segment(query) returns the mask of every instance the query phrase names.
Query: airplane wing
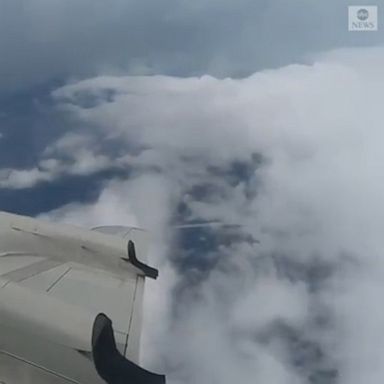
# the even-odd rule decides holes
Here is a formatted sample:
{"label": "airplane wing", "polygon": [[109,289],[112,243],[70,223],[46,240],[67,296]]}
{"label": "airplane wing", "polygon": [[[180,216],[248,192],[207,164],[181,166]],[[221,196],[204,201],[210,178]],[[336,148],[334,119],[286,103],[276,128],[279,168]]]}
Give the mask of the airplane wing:
{"label": "airplane wing", "polygon": [[143,262],[148,244],[145,231],[137,228],[101,227],[92,231],[66,225],[43,222],[36,219],[0,212],[0,383],[11,384],[102,383],[115,384],[128,382],[133,384],[148,383],[165,383],[164,376],[152,374],[138,367],[144,283],[146,277],[157,278],[157,271]]}

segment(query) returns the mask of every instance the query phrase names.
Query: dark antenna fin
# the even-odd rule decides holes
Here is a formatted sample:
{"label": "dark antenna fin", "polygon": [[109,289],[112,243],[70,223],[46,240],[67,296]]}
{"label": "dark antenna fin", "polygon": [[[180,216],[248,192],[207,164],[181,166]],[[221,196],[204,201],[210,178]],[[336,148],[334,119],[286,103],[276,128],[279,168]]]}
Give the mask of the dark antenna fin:
{"label": "dark antenna fin", "polygon": [[132,240],[129,240],[128,245],[128,258],[121,258],[125,261],[129,262],[144,273],[145,276],[153,279],[157,279],[159,273],[158,270],[138,260],[136,255],[135,246]]}

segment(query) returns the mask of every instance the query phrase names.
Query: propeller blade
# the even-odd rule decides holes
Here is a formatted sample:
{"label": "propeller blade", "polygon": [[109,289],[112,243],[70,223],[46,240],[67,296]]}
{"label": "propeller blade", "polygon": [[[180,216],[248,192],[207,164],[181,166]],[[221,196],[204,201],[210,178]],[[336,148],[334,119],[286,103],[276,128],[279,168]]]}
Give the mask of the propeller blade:
{"label": "propeller blade", "polygon": [[109,384],[165,384],[165,375],[161,375],[150,372],[144,369],[125,358],[117,349],[111,320],[105,314],[101,313],[96,316],[93,327],[92,338],[92,352],[94,364],[97,371],[101,378]]}

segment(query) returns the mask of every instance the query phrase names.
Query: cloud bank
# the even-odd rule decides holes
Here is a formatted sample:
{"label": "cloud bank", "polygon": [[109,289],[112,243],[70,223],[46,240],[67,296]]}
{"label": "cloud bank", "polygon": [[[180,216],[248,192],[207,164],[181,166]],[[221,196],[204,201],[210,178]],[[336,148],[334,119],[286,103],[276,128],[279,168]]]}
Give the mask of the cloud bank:
{"label": "cloud bank", "polygon": [[[67,77],[82,78],[106,73],[161,74],[188,76],[207,73],[217,76],[246,76],[260,69],[274,67],[305,60],[306,55],[319,51],[352,46],[372,46],[384,43],[382,28],[375,34],[352,34],[347,31],[347,7],[352,2],[345,0],[334,1],[296,0],[288,2],[280,0],[243,0],[205,1],[151,0],[144,2],[137,0],[115,0],[112,5],[103,1],[85,0],[50,1],[44,0],[5,0],[0,3],[0,43],[2,59],[0,63],[0,92],[23,90],[41,84],[61,81]],[[357,4],[371,4],[371,1],[361,1]],[[379,7],[379,21],[383,16]]]}
{"label": "cloud bank", "polygon": [[[88,225],[108,223],[140,225],[151,229],[154,234],[151,262],[158,265],[162,274],[159,282],[149,285],[146,294],[146,321],[143,344],[144,361],[147,366],[166,372],[170,383],[269,383],[273,384],[312,383],[360,384],[381,382],[384,377],[383,332],[384,312],[381,308],[384,274],[382,225],[384,221],[383,142],[384,51],[380,49],[336,51],[320,57],[311,65],[294,65],[257,73],[244,79],[218,79],[209,76],[186,78],[160,76],[140,77],[95,77],[56,89],[52,96],[61,112],[71,115],[78,127],[93,127],[89,131],[112,163],[122,164],[129,169],[129,175],[109,181],[97,201],[86,205],[67,205],[45,216]],[[235,226],[180,231],[168,229],[175,222],[194,222],[214,219]],[[69,155],[76,140],[68,133],[52,146],[63,157]],[[120,142],[119,151],[106,150],[111,140]],[[82,150],[94,152],[95,145],[82,140]]]}

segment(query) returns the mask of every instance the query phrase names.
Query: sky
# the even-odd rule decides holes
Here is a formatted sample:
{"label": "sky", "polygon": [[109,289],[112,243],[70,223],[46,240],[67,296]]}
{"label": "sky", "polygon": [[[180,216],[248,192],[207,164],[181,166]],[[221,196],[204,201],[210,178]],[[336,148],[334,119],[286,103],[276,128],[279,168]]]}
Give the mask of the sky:
{"label": "sky", "polygon": [[[160,279],[146,286],[142,349],[143,366],[166,374],[170,384],[220,383],[323,384],[346,384],[377,383],[384,379],[383,311],[380,305],[384,284],[382,225],[384,221],[383,142],[384,45],[381,6],[378,32],[347,32],[347,2],[315,1],[170,1],[76,1],[15,0],[0,3],[0,209],[90,227],[101,225],[138,225],[148,229],[154,237],[148,260],[160,269]],[[228,225],[180,229],[176,225],[212,221]]]}

